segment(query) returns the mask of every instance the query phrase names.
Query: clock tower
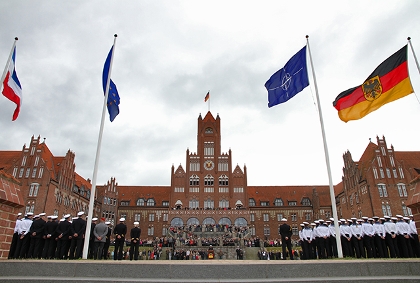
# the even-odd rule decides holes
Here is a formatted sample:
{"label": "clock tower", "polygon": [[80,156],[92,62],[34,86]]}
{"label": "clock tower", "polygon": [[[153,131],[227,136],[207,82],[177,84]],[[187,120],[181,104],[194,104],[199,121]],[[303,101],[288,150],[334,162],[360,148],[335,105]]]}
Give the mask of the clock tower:
{"label": "clock tower", "polygon": [[[223,211],[242,209],[247,202],[246,191],[246,166],[243,170],[238,166],[232,168],[232,153],[230,148],[228,152],[222,152],[221,147],[221,120],[218,114],[215,119],[209,110],[203,119],[200,113],[198,120],[197,143],[197,152],[191,152],[187,148],[186,155],[186,165],[185,170],[180,164],[177,169],[172,165],[171,192],[170,206],[176,210],[208,210]],[[213,224],[208,222],[214,221],[215,224],[235,224],[235,217],[230,217],[233,219],[226,219],[227,215],[214,216],[210,217],[197,213],[195,222],[199,223],[185,223],[188,224]],[[188,219],[183,219],[183,223],[188,222]],[[223,216],[224,220],[220,223],[220,218]],[[232,223],[224,223],[224,221],[230,222]]]}

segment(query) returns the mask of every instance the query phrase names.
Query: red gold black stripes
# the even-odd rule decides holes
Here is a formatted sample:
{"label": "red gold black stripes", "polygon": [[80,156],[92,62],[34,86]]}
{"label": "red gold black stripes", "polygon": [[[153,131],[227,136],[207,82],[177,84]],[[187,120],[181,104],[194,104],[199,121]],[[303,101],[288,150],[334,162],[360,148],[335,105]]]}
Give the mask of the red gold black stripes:
{"label": "red gold black stripes", "polygon": [[338,95],[332,105],[338,110],[338,114],[341,120],[345,122],[360,119],[384,105],[391,102],[408,95],[412,93],[413,89],[408,75],[407,56],[407,44],[404,47],[392,55],[378,66],[362,85],[344,91]]}

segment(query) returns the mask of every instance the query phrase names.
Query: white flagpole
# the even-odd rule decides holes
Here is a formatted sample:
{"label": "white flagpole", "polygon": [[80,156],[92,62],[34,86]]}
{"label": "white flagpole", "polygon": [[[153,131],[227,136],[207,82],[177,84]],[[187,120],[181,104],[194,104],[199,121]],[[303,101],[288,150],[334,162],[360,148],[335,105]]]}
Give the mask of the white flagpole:
{"label": "white flagpole", "polygon": [[211,99],[210,90],[208,91],[209,95],[208,103],[209,101],[208,106],[208,110],[210,113],[210,103]]}
{"label": "white flagpole", "polygon": [[306,36],[309,55],[314,83],[316,95],[318,110],[321,127],[323,140],[325,157],[327,168],[329,180],[330,195],[333,213],[334,221],[334,225],[336,236],[337,250],[339,259],[343,257],[340,234],[339,227],[338,222],[339,224],[337,211],[335,198],[334,189],[332,181],[330,164],[329,157],[328,149],[326,139],[322,114],[319,98],[317,84],[312,60],[311,51],[310,53],[309,39],[308,41],[309,35]]}
{"label": "white flagpole", "polygon": [[15,41],[14,42],[10,53],[6,64],[5,67],[4,71],[2,75],[1,80],[0,82],[3,87],[3,82],[5,78],[5,77],[10,65],[11,58],[13,54],[16,44],[16,43],[18,39],[19,38],[15,37]]}
{"label": "white flagpole", "polygon": [[98,140],[96,156],[95,160],[91,191],[89,204],[88,217],[86,226],[85,237],[83,252],[83,259],[87,259],[89,247],[89,241],[91,233],[91,225],[93,216],[94,206],[94,202],[96,194],[96,183],[98,167],[100,154],[101,144],[103,132],[105,116],[106,116],[107,102],[109,90],[111,73],[112,70],[113,60],[115,49],[117,34],[114,34],[114,42],[111,57],[109,69],[107,80],[106,89],[104,97],[104,101],[101,122]]}
{"label": "white flagpole", "polygon": [[417,68],[420,74],[420,66],[418,61],[416,55],[412,46],[411,39],[409,36],[407,39],[409,43],[411,49],[416,63]]}

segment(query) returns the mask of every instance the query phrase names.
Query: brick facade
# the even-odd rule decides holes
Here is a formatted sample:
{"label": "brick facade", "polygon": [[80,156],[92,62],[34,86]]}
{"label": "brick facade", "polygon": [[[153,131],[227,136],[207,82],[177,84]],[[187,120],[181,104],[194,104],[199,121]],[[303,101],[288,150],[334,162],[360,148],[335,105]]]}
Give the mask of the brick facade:
{"label": "brick facade", "polygon": [[10,175],[6,173],[2,170],[0,170],[0,259],[7,258],[9,253],[10,245],[14,231],[15,223],[17,218],[17,214],[20,212],[24,205],[23,200],[20,189],[20,183]]}
{"label": "brick facade", "polygon": [[[249,227],[249,236],[265,239],[278,239],[278,228],[283,217],[287,219],[293,230],[296,241],[300,222],[312,222],[320,218],[328,220],[332,214],[329,186],[247,186],[247,166],[232,165],[232,151],[221,152],[221,120],[218,114],[215,119],[209,111],[203,118],[200,114],[197,121],[197,147],[195,151],[186,150],[185,165],[171,166],[171,183],[167,186],[120,186],[113,176],[105,185],[97,186],[95,201],[94,217],[104,217],[113,224],[121,217],[125,217],[129,232],[135,221],[140,222],[141,234],[142,239],[165,236],[169,228],[176,225],[231,224]],[[420,171],[420,152],[403,152],[395,151],[393,146],[388,147],[384,137],[377,139],[377,144],[370,142],[359,161],[354,161],[349,150],[342,155],[344,163],[342,181],[334,187],[339,218],[404,214],[419,212],[418,203],[412,196],[419,194],[419,184],[415,181]],[[69,150],[65,156],[55,157],[41,139],[32,137],[29,146],[24,145],[21,151],[0,151],[0,168],[4,168],[6,173],[16,178],[21,184],[22,201],[20,211],[46,212],[48,216],[54,214],[61,216],[68,213],[74,216],[79,210],[88,211],[91,185],[89,179],[85,179],[75,172],[75,154]]]}

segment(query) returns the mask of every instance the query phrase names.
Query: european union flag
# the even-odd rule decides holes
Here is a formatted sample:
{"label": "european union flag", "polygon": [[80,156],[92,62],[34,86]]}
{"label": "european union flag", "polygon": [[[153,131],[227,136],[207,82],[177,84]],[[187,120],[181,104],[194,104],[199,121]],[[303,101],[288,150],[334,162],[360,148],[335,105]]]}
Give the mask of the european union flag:
{"label": "european union flag", "polygon": [[[118,105],[120,104],[120,99],[117,88],[114,82],[110,78],[110,82],[108,95],[107,106],[110,117],[110,121],[112,122],[119,113],[119,109]],[[113,45],[108,55],[104,65],[103,74],[103,86],[104,94],[105,96],[107,82],[109,71],[111,60],[112,53],[113,49]]]}
{"label": "european union flag", "polygon": [[271,76],[269,80],[265,84],[265,86],[268,91],[268,108],[276,105],[287,101],[305,88],[309,85],[307,70],[306,57],[306,45],[298,52],[287,62],[285,66]]}

